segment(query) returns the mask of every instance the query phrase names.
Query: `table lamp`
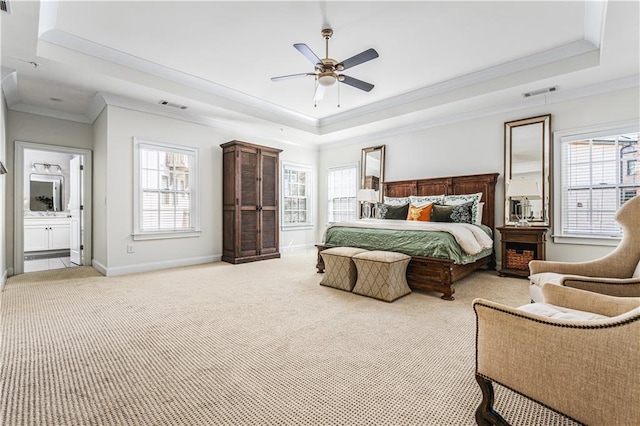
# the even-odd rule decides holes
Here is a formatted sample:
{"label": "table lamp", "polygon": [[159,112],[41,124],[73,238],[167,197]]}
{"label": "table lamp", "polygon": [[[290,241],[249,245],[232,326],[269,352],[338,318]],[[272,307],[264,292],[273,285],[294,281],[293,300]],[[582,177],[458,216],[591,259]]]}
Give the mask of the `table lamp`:
{"label": "table lamp", "polygon": [[537,182],[532,179],[523,178],[519,179],[512,179],[509,183],[507,193],[507,197],[513,199],[519,199],[520,201],[521,210],[517,226],[531,226],[527,219],[529,216],[529,206],[530,208],[529,200],[537,200],[541,199],[540,190]]}
{"label": "table lamp", "polygon": [[372,189],[359,189],[357,197],[358,201],[364,204],[363,215],[364,218],[370,218],[372,209],[370,204],[378,201],[376,191]]}

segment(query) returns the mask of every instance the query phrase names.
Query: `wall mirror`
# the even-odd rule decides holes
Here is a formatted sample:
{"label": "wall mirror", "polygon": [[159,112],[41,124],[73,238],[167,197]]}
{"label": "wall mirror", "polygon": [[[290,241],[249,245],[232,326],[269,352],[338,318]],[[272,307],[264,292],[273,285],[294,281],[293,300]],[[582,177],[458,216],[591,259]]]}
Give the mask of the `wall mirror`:
{"label": "wall mirror", "polygon": [[29,179],[29,189],[30,193],[29,198],[29,207],[31,211],[62,211],[62,200],[63,176],[50,175],[46,174],[30,174]]}
{"label": "wall mirror", "polygon": [[505,137],[505,224],[515,224],[549,226],[551,189],[550,182],[550,146],[551,114],[506,122],[504,131]]}
{"label": "wall mirror", "polygon": [[362,149],[361,174],[361,187],[364,189],[372,189],[378,192],[378,198],[380,202],[382,198],[381,189],[381,185],[384,180],[385,147],[384,144],[380,146],[372,147]]}

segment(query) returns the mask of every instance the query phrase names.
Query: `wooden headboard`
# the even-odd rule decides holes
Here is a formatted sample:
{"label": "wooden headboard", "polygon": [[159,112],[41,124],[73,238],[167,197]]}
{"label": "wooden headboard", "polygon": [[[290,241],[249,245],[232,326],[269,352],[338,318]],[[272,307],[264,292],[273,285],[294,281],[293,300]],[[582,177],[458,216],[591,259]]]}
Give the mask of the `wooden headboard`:
{"label": "wooden headboard", "polygon": [[499,173],[431,178],[390,182],[384,182],[382,185],[384,195],[390,197],[405,197],[411,195],[419,196],[430,195],[438,195],[442,194],[449,195],[471,194],[480,192],[484,193],[480,202],[484,202],[482,223],[488,226],[493,230],[495,229],[495,187]]}

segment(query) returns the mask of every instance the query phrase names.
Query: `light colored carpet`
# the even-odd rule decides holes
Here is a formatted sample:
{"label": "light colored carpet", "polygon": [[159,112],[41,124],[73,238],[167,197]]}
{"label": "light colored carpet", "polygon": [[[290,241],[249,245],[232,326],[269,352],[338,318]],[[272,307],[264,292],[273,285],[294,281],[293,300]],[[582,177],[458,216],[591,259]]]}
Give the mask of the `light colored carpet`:
{"label": "light colored carpet", "polygon": [[[435,293],[415,292],[390,304],[319,285],[322,275],[315,273],[315,250],[283,254],[283,258],[242,265],[218,263],[110,278],[103,277],[88,267],[34,273],[10,278],[1,297],[1,311],[0,424],[5,425],[395,425],[474,425],[474,412],[482,396],[474,380],[474,352],[475,318],[470,301],[479,296],[512,305],[528,303],[527,280],[496,277],[496,272],[479,272],[456,284],[455,302],[442,301]],[[572,425],[570,421],[507,390],[497,388],[497,409],[515,425]]]}

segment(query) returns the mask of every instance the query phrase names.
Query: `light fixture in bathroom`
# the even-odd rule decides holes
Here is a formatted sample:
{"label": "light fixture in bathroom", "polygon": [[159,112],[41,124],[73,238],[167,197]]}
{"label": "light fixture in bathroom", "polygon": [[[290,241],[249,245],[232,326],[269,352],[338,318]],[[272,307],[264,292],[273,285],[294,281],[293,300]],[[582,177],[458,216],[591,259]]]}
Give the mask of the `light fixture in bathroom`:
{"label": "light fixture in bathroom", "polygon": [[36,162],[32,163],[32,171],[38,171],[41,167],[45,173],[51,173],[51,169],[54,168],[56,173],[62,173],[62,169],[60,165],[47,163],[41,163]]}

